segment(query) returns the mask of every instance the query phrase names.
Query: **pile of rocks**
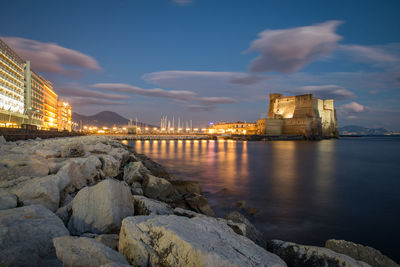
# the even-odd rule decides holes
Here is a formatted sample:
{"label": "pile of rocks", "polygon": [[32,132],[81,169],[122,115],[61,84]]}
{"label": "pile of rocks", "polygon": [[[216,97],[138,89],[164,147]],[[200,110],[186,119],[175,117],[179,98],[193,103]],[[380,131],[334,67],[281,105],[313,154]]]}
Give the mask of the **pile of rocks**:
{"label": "pile of rocks", "polygon": [[276,240],[266,242],[261,233],[240,213],[231,213],[226,219],[216,218],[206,198],[201,195],[201,188],[198,182],[177,180],[169,176],[163,167],[145,156],[137,154],[130,148],[119,142],[106,137],[87,136],[80,137],[10,142],[3,142],[0,146],[0,266],[192,266],[369,266],[366,262],[374,266],[398,266],[375,250],[368,250],[368,257],[361,253],[364,247],[358,246],[348,250],[349,245],[334,241],[327,242],[327,248],[310,247]]}

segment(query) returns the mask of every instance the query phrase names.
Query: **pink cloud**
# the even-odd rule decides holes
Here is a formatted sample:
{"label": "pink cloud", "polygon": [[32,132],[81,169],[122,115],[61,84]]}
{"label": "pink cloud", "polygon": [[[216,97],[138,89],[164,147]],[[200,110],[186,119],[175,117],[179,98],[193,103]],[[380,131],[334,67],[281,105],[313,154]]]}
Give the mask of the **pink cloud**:
{"label": "pink cloud", "polygon": [[335,33],[336,28],[343,22],[340,21],[328,21],[323,23],[314,25],[281,30],[266,30],[258,34],[259,38],[252,42],[251,47],[245,52],[252,52],[256,51],[260,53],[251,63],[249,67],[250,71],[259,72],[276,71],[286,73],[294,73],[306,65],[319,58],[330,55],[332,51],[336,49],[337,43],[343,38]]}
{"label": "pink cloud", "polygon": [[33,69],[38,72],[43,72],[54,73],[69,76],[76,76],[77,72],[82,69],[95,70],[101,70],[101,68],[95,59],[78,51],[63,47],[53,43],[48,43],[17,37],[2,37],[3,40],[23,58],[30,61]]}

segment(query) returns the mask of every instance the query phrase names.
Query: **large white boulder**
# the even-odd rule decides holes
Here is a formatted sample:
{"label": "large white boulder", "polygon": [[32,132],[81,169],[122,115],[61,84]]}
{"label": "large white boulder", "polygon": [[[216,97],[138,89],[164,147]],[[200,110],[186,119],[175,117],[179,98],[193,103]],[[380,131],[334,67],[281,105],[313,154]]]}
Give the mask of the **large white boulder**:
{"label": "large white boulder", "polygon": [[111,263],[115,262],[123,264],[127,264],[127,262],[123,256],[116,251],[106,246],[99,241],[91,238],[81,237],[77,237],[65,236],[63,237],[58,237],[53,239],[54,246],[56,250],[57,258],[62,262],[64,267],[96,267],[100,266],[104,264]]}
{"label": "large white boulder", "polygon": [[120,164],[120,166],[125,164],[129,158],[129,154],[130,154],[128,150],[124,148],[120,147],[115,147],[109,151],[107,151],[107,154],[113,156]]}
{"label": "large white boulder", "polygon": [[277,256],[263,249],[245,237],[238,235],[222,221],[216,219],[210,218],[195,217],[190,219],[186,217],[181,217],[173,215],[162,216],[138,216],[125,218],[123,221],[119,238],[119,251],[133,266],[286,266],[286,264]]}
{"label": "large white boulder", "polygon": [[130,188],[125,182],[121,182],[113,179],[107,179],[93,186],[87,187],[80,190],[73,200],[72,203],[72,214],[68,224],[71,233],[79,235],[88,232],[100,234],[105,233],[118,233],[119,231],[122,219],[126,217],[134,214],[134,209],[131,197]]}
{"label": "large white boulder", "polygon": [[101,167],[101,163],[99,159],[93,155],[83,158],[74,158],[62,168],[61,168],[59,172],[62,171],[67,173],[71,178],[71,183],[67,189],[66,188],[67,193],[74,192],[79,190],[85,186],[92,184],[95,180],[98,175],[99,171]]}
{"label": "large white boulder", "polygon": [[318,267],[322,266],[337,267],[349,266],[350,267],[371,267],[370,265],[364,262],[356,260],[346,255],[338,253],[326,248],[313,246],[309,246],[278,240],[271,240],[267,242],[267,250],[281,257],[289,266],[301,266]]}
{"label": "large white boulder", "polygon": [[68,174],[66,167],[64,172],[62,167],[57,174],[45,176],[46,177],[35,178],[27,181],[10,189],[10,192],[18,196],[19,201],[23,202],[24,205],[41,204],[49,209],[54,212],[58,209],[60,201],[60,192],[64,190],[71,182],[71,178]]}
{"label": "large white boulder", "polygon": [[48,262],[54,262],[56,258],[55,252],[52,241],[56,237],[69,235],[68,231],[60,219],[45,207],[40,205],[33,205],[0,211],[0,266],[46,266],[53,265]]}
{"label": "large white boulder", "polygon": [[112,156],[105,154],[99,155],[99,157],[102,164],[102,171],[104,172],[105,176],[112,177],[114,177],[118,175],[119,174],[120,162]]}
{"label": "large white boulder", "polygon": [[17,179],[19,177],[28,175],[34,177],[39,177],[44,176],[49,174],[49,167],[47,161],[42,157],[35,155],[31,155],[26,152],[14,153],[4,152],[0,153],[0,181],[11,180]]}
{"label": "large white boulder", "polygon": [[147,175],[144,180],[142,186],[143,184],[143,191],[145,196],[151,198],[155,199],[164,200],[166,199],[174,193],[174,189],[170,182],[163,178],[161,178],[151,175]]}

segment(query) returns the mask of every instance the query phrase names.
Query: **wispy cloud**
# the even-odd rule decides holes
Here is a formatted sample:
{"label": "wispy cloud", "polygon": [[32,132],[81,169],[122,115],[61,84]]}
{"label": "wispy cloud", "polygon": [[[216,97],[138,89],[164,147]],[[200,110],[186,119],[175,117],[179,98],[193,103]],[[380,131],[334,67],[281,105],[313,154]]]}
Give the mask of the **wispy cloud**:
{"label": "wispy cloud", "polygon": [[230,97],[199,97],[195,99],[198,100],[202,102],[202,103],[209,104],[226,104],[237,103],[237,100],[234,99]]}
{"label": "wispy cloud", "polygon": [[85,98],[83,97],[94,98],[102,99],[119,100],[123,100],[131,98],[131,96],[127,95],[118,94],[112,93],[106,93],[92,90],[83,88],[79,86],[70,87],[66,86],[68,87],[63,87],[57,88],[57,92],[61,92],[60,93],[61,96],[72,97],[78,97]]}
{"label": "wispy cloud", "polygon": [[193,1],[195,0],[170,0],[175,4],[185,6],[185,5],[189,5],[195,2]]}
{"label": "wispy cloud", "polygon": [[290,93],[299,94],[307,94],[311,93],[312,94],[316,97],[324,99],[329,99],[340,100],[353,99],[356,97],[355,94],[348,90],[340,86],[334,85],[312,85],[310,86],[302,86],[297,89],[297,88],[288,91],[292,92]]}
{"label": "wispy cloud", "polygon": [[101,99],[94,97],[85,97],[71,96],[69,97],[65,97],[66,100],[70,102],[74,110],[75,110],[76,107],[87,107],[90,105],[100,106],[105,105],[114,105],[112,106],[126,105],[129,103],[125,102],[124,102],[106,99]]}
{"label": "wispy cloud", "polygon": [[306,65],[319,58],[330,55],[332,51],[336,49],[337,43],[343,38],[335,33],[336,28],[343,22],[340,21],[328,21],[323,23],[314,25],[281,30],[265,30],[259,34],[259,38],[252,42],[251,47],[245,52],[258,52],[261,54],[253,60],[249,67],[250,71],[255,72],[261,72],[276,71],[286,73],[294,73]]}
{"label": "wispy cloud", "polygon": [[168,90],[157,88],[149,89],[145,89],[135,86],[127,84],[119,83],[99,83],[91,85],[94,88],[110,91],[117,91],[146,96],[163,98],[178,99],[182,99],[186,100],[191,99],[196,96],[195,92],[183,90]]}
{"label": "wispy cloud", "polygon": [[77,76],[82,69],[93,70],[101,70],[101,68],[96,60],[90,56],[89,56],[78,51],[63,47],[54,43],[47,43],[34,40],[16,37],[1,37],[4,41],[22,57],[26,60],[32,61],[31,62],[32,67],[35,71],[42,72],[54,73],[73,77]]}
{"label": "wispy cloud", "polygon": [[348,56],[357,61],[366,63],[370,63],[374,65],[383,66],[391,65],[391,64],[400,62],[399,51],[393,51],[392,48],[400,48],[400,44],[394,44],[387,46],[374,46],[352,45],[339,45],[339,51],[344,53]]}
{"label": "wispy cloud", "polygon": [[119,92],[123,92],[133,94],[159,98],[168,98],[176,101],[177,102],[182,103],[190,109],[193,110],[193,107],[197,106],[198,109],[201,105],[197,104],[193,104],[193,102],[201,103],[204,108],[201,110],[206,110],[205,106],[209,108],[215,108],[219,104],[227,104],[236,103],[237,101],[230,97],[206,97],[198,96],[196,92],[185,90],[167,90],[159,88],[145,89],[135,86],[127,84],[117,83],[98,83],[91,86],[95,88],[108,91]]}
{"label": "wispy cloud", "polygon": [[207,71],[191,71],[173,70],[165,71],[149,73],[142,76],[147,81],[151,83],[159,85],[160,84],[172,84],[177,81],[181,81],[185,79],[216,79],[228,82],[233,84],[244,85],[249,85],[258,83],[264,80],[268,79],[268,76],[257,75],[239,72],[229,72]]}

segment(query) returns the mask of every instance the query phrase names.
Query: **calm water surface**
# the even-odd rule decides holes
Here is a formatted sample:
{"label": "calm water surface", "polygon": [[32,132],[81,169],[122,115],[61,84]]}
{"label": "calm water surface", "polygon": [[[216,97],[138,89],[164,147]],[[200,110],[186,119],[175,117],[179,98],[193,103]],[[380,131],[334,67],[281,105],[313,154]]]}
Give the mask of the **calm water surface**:
{"label": "calm water surface", "polygon": [[268,239],[279,239],[320,246],[329,238],[344,239],[372,246],[398,261],[400,260],[400,229],[400,137],[364,137],[362,138],[342,138],[338,140],[325,140],[316,142],[300,141],[277,141],[263,142],[229,141],[135,141],[129,143],[140,153],[144,153],[166,167],[170,173],[182,179],[197,180],[201,182],[204,193],[219,216],[225,216],[238,200],[245,200],[248,207],[253,207],[260,211],[254,222]]}

